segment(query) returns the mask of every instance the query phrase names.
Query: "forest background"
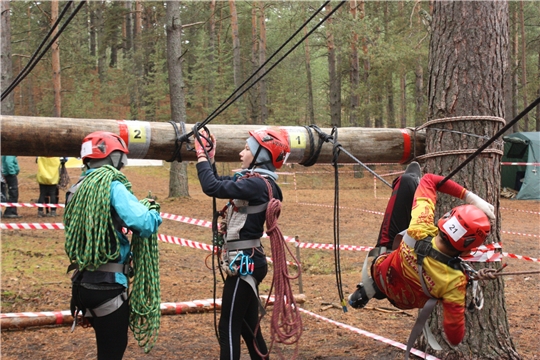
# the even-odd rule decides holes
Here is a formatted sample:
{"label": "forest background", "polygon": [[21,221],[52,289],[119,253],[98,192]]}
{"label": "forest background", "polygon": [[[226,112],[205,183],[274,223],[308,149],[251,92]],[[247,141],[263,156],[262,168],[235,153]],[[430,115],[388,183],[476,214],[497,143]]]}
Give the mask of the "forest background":
{"label": "forest background", "polygon": [[[427,76],[431,2],[425,1],[350,1],[314,32],[304,42],[212,122],[224,124],[250,124],[382,127],[413,127],[423,124],[426,118]],[[59,37],[61,72],[61,108],[55,103],[51,57],[47,55],[14,91],[14,115],[164,121],[171,121],[167,64],[166,1],[89,1]],[[181,2],[182,48],[182,67],[188,124],[202,121],[262,64],[321,6],[322,2],[298,1],[187,1]],[[512,119],[533,99],[540,96],[540,2],[512,1],[509,5],[510,48],[505,86],[506,120]],[[13,73],[18,75],[51,26],[51,1],[10,1]],[[248,85],[266,71],[326,14],[323,10],[291,42],[250,81]],[[540,106],[512,128],[513,131],[540,131]],[[330,2],[325,12],[329,12],[338,2]],[[62,10],[68,2],[60,1],[59,6]]]}

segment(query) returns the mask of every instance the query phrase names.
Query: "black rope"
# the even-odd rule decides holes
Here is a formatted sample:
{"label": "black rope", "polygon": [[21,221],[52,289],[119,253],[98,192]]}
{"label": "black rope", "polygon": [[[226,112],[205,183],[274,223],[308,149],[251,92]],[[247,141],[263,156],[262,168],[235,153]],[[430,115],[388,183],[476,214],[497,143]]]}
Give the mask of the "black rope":
{"label": "black rope", "polygon": [[[234,95],[241,90],[243,86],[249,82],[272,58],[276,56],[280,50],[294,38],[319,12],[323,10],[330,1],[328,0],[300,27],[299,27],[297,31],[287,39],[287,41],[281,46],[245,81],[204,120],[201,124],[205,126],[224,111],[259,81],[265,76],[287,56],[294,50],[309,36],[343,5],[348,1],[344,0],[338,5],[328,14],[311,30],[305,35],[289,50],[280,58],[266,71],[237,96],[233,98]],[[185,135],[189,137],[193,135],[193,131]],[[225,104],[230,100],[229,104]]]}
{"label": "black rope", "polygon": [[534,108],[540,104],[540,96],[534,101],[511,121],[506,125],[489,140],[466,159],[448,175],[436,185],[440,187],[446,182],[450,179],[473,159],[491,144],[499,137],[502,135],[509,129],[518,121]]}
{"label": "black rope", "polygon": [[[320,154],[321,148],[322,150],[322,145],[330,139],[330,136],[326,134],[316,125],[303,126],[307,130],[310,141],[310,157],[305,161],[298,164],[308,167],[314,165],[317,161]],[[317,132],[319,136],[317,148],[315,150],[314,139],[313,135],[310,129],[314,129]]]}
{"label": "black rope", "polygon": [[85,4],[86,0],[82,0],[77,7],[71,14],[66,21],[58,31],[38,57],[32,62],[36,55],[43,46],[45,42],[57,26],[60,21],[73,1],[70,1],[63,9],[57,20],[35,52],[30,60],[22,71],[18,75],[16,78],[1,95],[0,101],[3,101],[14,89],[33,69],[61,34],[74,17],[82,7]]}
{"label": "black rope", "polygon": [[334,168],[335,191],[334,192],[334,216],[333,220],[334,240],[334,260],[336,280],[338,294],[343,311],[347,312],[346,302],[344,301],[343,288],[341,275],[340,252],[340,239],[339,216],[339,179],[338,160],[340,152],[340,145],[338,141],[338,132],[337,127],[333,127],[331,135],[333,142],[333,152],[332,165]]}
{"label": "black rope", "polygon": [[175,146],[172,157],[166,162],[171,162],[175,161],[182,162],[181,151],[182,144],[186,141],[186,150],[191,151],[194,149],[189,147],[189,139],[186,133],[185,123],[180,121],[181,132],[179,129],[177,124],[173,120],[168,122],[172,125],[175,132]]}

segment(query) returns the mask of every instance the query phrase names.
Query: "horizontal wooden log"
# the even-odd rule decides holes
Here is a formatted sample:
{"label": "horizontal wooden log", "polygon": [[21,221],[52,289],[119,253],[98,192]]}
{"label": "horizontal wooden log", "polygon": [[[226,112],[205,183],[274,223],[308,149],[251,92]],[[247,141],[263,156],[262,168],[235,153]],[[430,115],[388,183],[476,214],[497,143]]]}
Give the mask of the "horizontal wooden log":
{"label": "horizontal wooden log", "polygon": [[[6,155],[29,156],[58,156],[79,157],[82,140],[88,134],[95,131],[109,131],[120,135],[128,143],[129,158],[171,160],[175,150],[176,136],[173,124],[166,122],[126,121],[120,120],[12,116],[1,115],[1,154]],[[411,160],[414,154],[422,156],[425,152],[425,132],[416,132],[410,129],[366,128],[338,128],[338,143],[352,155],[362,162],[405,163]],[[216,161],[229,162],[239,162],[239,153],[243,147],[249,131],[261,128],[261,125],[231,125],[211,124],[207,127],[217,140]],[[313,130],[298,126],[283,126],[289,133],[292,150],[287,163],[300,163],[309,159],[313,150],[312,141],[316,149],[319,139],[318,134]],[[316,163],[331,163],[333,157],[331,143],[324,143]],[[180,151],[182,161],[192,161],[197,159],[194,151],[188,151],[185,142]],[[341,153],[338,161],[344,163],[355,162],[348,155]],[[194,124],[185,124],[186,132],[190,132]],[[323,133],[330,134],[332,129],[322,128]]]}
{"label": "horizontal wooden log", "polygon": [[[73,325],[73,318],[68,310],[63,311],[27,313],[22,313],[0,314],[0,329],[4,330],[11,329],[22,329],[30,327],[37,327],[59,325]],[[207,300],[196,300],[187,302],[167,303],[162,303],[160,307],[161,309],[161,315],[177,315],[191,313],[200,313],[213,311],[214,307],[219,311],[221,308],[221,299],[216,299],[215,304],[211,298]],[[297,294],[293,296],[296,304],[303,304],[306,300],[305,294]],[[267,303],[267,295],[260,295],[261,302],[270,306],[274,306],[274,300],[272,296]]]}

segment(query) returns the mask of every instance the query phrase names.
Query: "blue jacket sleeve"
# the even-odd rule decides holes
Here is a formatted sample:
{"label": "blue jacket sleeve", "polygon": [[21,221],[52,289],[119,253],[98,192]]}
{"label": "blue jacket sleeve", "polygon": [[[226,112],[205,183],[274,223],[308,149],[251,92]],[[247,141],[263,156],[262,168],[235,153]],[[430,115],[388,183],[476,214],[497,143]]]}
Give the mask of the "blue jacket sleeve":
{"label": "blue jacket sleeve", "polygon": [[150,237],[157,229],[162,222],[162,219],[157,211],[148,209],[138,201],[136,197],[128,191],[124,185],[118,181],[113,181],[111,185],[111,203],[118,215],[130,229],[137,231],[141,237]]}

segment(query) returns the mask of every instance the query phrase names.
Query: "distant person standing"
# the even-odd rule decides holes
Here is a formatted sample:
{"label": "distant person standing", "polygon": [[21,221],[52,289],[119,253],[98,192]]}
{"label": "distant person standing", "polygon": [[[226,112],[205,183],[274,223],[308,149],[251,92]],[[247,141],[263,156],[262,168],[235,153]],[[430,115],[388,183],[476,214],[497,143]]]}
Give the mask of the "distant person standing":
{"label": "distant person standing", "polygon": [[[40,192],[38,203],[58,204],[58,185],[60,178],[60,172],[61,158],[57,157],[37,157],[36,161],[38,165],[37,181],[38,181]],[[50,213],[45,214],[43,208],[44,207],[38,207],[38,217],[49,216],[57,216],[56,208],[51,208]]]}
{"label": "distant person standing", "polygon": [[[7,202],[17,203],[19,198],[18,183],[18,175],[20,170],[17,158],[16,156],[1,156],[2,171],[2,175],[5,181],[6,182],[2,182],[2,191]],[[17,207],[8,207],[5,211],[3,216],[6,218],[20,218],[21,216],[17,214]]]}

